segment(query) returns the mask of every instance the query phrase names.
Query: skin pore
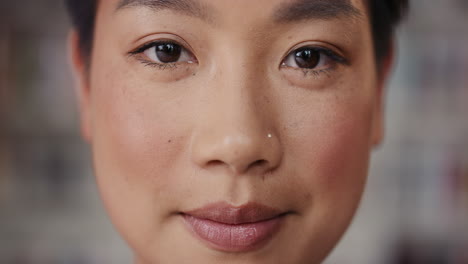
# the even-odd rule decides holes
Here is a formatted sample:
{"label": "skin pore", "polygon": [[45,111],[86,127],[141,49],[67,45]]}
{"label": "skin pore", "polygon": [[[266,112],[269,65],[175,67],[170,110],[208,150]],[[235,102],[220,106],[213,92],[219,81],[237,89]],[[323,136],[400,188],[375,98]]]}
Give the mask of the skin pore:
{"label": "skin pore", "polygon": [[[135,252],[135,263],[320,263],[333,248],[348,226],[358,205],[366,180],[370,150],[382,139],[382,87],[392,60],[388,57],[382,74],[377,74],[368,14],[364,0],[237,0],[164,0],[109,0],[99,1],[91,62],[88,69],[79,51],[77,35],[73,33],[71,39],[74,66],[77,73],[83,135],[92,146],[95,172],[102,199],[115,226]],[[285,213],[281,227],[267,243],[253,249],[230,252],[215,247],[193,235],[184,222],[183,213],[220,201],[237,208],[249,203],[263,204]]]}

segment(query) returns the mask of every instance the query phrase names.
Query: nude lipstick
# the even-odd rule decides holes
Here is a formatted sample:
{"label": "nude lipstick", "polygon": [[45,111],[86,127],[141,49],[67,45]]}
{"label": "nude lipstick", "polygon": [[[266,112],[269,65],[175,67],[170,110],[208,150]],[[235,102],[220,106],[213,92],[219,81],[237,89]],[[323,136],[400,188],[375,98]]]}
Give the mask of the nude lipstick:
{"label": "nude lipstick", "polygon": [[270,207],[256,203],[249,203],[239,207],[232,206],[224,202],[219,203],[210,204],[201,208],[182,213],[186,225],[193,235],[215,249],[230,252],[243,252],[258,249],[264,245],[277,233],[280,228],[286,213]]}

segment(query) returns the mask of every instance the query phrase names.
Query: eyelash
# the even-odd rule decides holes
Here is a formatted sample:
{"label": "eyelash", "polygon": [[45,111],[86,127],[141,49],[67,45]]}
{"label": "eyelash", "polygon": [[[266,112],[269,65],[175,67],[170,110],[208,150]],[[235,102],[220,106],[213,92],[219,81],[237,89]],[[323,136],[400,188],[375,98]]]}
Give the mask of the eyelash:
{"label": "eyelash", "polygon": [[[335,52],[327,48],[314,46],[305,46],[296,48],[289,52],[286,57],[282,61],[280,67],[285,68],[289,68],[294,70],[303,71],[304,77],[311,76],[317,78],[324,74],[329,76],[336,67],[336,64],[349,65],[348,60],[342,56],[339,55]],[[332,60],[334,64],[330,67],[323,69],[291,67],[292,66],[285,65],[285,61],[289,56],[293,54],[299,50],[306,48],[314,51],[319,53],[319,61],[323,60],[323,55]],[[140,56],[147,50],[158,45],[169,43],[178,45],[187,52],[191,53],[182,45],[175,41],[171,40],[159,40],[157,41],[149,42],[137,48],[136,50],[129,52],[129,56],[133,56],[137,58],[140,62],[146,66],[156,68],[159,70],[172,70],[178,67],[179,62],[163,63],[153,62]]]}
{"label": "eyelash", "polygon": [[[330,49],[322,47],[312,46],[305,46],[299,47],[294,49],[288,53],[281,63],[281,67],[285,68],[289,68],[294,70],[303,71],[304,77],[311,76],[315,78],[319,77],[323,74],[329,76],[336,67],[337,64],[345,65],[349,65],[349,61],[344,57],[339,55],[335,52]],[[285,64],[286,59],[293,54],[302,49],[309,49],[319,53],[319,62],[324,59],[322,56],[326,56],[326,58],[331,59],[334,64],[327,68],[323,69],[319,69],[311,68],[312,69],[304,68],[292,67]]]}
{"label": "eyelash", "polygon": [[173,69],[177,68],[177,63],[160,63],[148,61],[143,59],[139,59],[145,66],[154,67],[152,68],[157,68],[160,70]]}
{"label": "eyelash", "polygon": [[145,51],[149,49],[158,45],[165,44],[175,44],[179,46],[184,50],[185,50],[190,53],[184,46],[173,40],[158,40],[156,41],[150,42],[142,45],[135,50],[128,53],[129,57],[130,56],[136,57],[143,65],[151,67],[156,68],[159,70],[164,70],[168,69],[171,70],[177,68],[178,63],[177,62],[173,63],[160,63],[156,62],[140,57]]}

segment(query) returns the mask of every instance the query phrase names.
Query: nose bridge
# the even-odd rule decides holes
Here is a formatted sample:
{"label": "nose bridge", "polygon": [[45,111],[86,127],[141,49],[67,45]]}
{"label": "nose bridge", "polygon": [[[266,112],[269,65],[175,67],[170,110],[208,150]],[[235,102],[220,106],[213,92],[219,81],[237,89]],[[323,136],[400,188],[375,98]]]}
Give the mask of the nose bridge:
{"label": "nose bridge", "polygon": [[247,54],[241,54],[238,49],[235,53],[227,54],[218,58],[217,65],[213,78],[203,88],[204,103],[200,108],[203,118],[197,122],[192,139],[192,157],[197,165],[206,169],[217,167],[223,167],[236,174],[241,174],[253,170],[265,172],[277,167],[281,159],[281,150],[279,138],[275,136],[273,119],[269,116],[268,109],[263,100],[259,100],[268,90],[266,78],[259,68],[252,67]]}

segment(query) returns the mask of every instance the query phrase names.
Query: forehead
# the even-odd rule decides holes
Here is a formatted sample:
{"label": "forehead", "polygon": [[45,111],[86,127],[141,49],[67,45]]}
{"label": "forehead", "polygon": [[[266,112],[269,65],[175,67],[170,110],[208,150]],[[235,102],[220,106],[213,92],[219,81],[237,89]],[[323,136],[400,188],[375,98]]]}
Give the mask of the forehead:
{"label": "forehead", "polygon": [[257,0],[253,1],[249,0],[238,0],[234,1],[230,0],[111,0],[109,1],[99,1],[99,7],[100,11],[108,14],[118,14],[130,10],[134,10],[171,11],[178,14],[195,17],[211,24],[219,24],[224,20],[231,18],[235,19],[239,23],[248,21],[252,19],[283,23],[298,22],[310,20],[366,20],[367,10],[364,0]]}

